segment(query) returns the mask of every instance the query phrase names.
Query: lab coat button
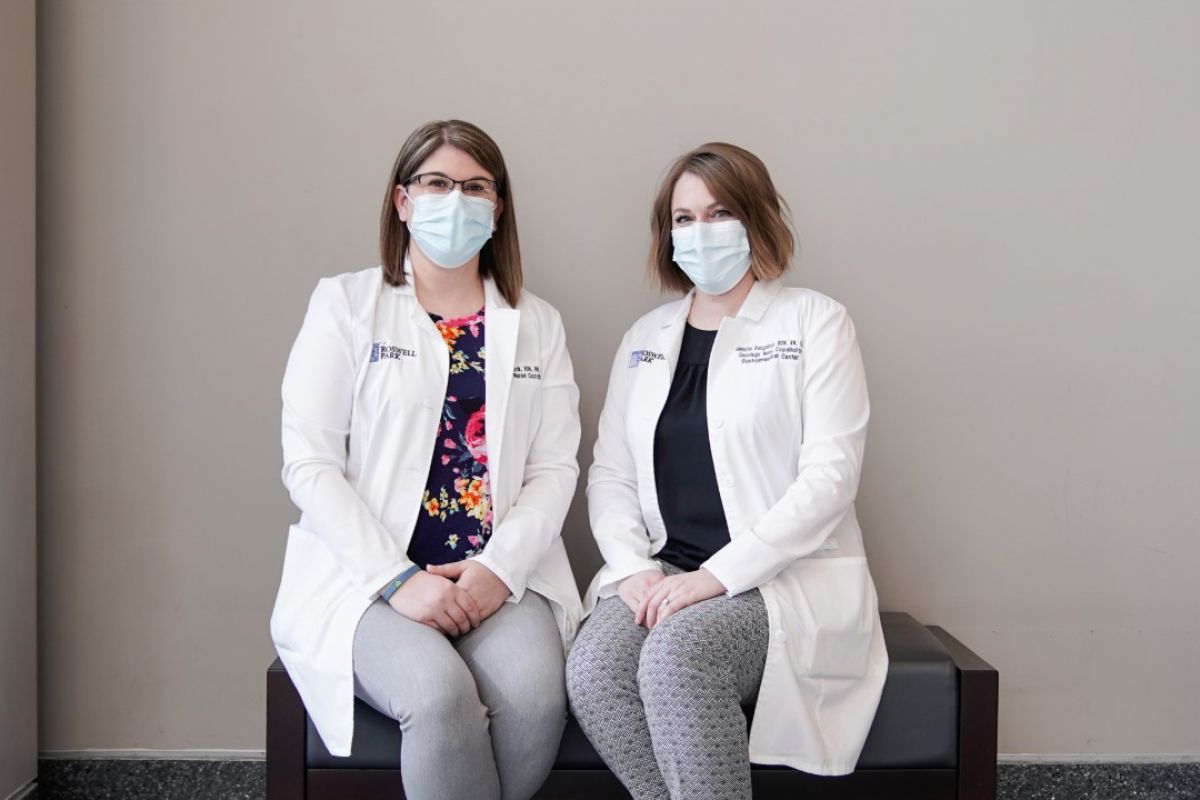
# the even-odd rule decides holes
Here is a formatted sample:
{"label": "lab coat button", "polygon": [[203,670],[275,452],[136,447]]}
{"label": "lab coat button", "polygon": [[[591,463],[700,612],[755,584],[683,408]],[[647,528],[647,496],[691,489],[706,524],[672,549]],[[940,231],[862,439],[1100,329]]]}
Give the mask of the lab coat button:
{"label": "lab coat button", "polygon": [[713,421],[714,427],[718,429],[722,428],[724,424],[724,420],[720,417],[716,417]]}
{"label": "lab coat button", "polygon": [[781,642],[785,642],[787,639],[787,635],[785,631],[781,629],[775,632],[775,637],[777,641]]}
{"label": "lab coat button", "polygon": [[735,481],[732,475],[727,474],[722,476],[721,481],[721,485],[728,487],[732,487],[735,485]]}

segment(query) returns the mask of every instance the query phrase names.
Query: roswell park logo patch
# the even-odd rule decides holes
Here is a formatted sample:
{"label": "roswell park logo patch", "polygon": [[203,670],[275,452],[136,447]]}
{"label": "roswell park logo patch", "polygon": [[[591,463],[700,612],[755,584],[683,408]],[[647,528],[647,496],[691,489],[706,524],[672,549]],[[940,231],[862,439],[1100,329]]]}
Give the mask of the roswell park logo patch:
{"label": "roswell park logo patch", "polygon": [[383,360],[392,359],[411,358],[416,357],[416,351],[411,349],[391,345],[381,342],[374,342],[371,349],[370,362],[374,363]]}
{"label": "roswell park logo patch", "polygon": [[642,363],[651,363],[665,358],[663,354],[644,349],[639,349],[631,351],[628,366],[629,368],[633,368]]}

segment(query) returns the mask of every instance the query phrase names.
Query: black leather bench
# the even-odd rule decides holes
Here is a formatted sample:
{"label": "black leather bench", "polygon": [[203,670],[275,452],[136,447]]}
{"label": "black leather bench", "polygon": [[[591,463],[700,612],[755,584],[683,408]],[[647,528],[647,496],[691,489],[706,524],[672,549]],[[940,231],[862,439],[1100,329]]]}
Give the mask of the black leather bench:
{"label": "black leather bench", "polygon": [[[755,798],[854,798],[995,800],[998,672],[938,626],[923,626],[906,613],[884,612],[881,616],[891,666],[878,711],[854,774],[836,777],[815,776],[784,767],[753,766]],[[332,757],[324,747],[278,658],[267,672],[267,800],[354,800],[358,798],[404,798],[400,769],[401,733],[397,724],[356,699],[354,745],[350,758]],[[628,797],[571,717],[567,725],[554,769],[537,798],[582,800]]]}

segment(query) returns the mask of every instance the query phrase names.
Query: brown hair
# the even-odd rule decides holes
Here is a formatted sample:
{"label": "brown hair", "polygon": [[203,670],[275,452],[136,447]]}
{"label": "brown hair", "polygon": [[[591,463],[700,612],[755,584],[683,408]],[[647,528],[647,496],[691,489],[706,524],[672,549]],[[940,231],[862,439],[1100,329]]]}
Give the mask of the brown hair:
{"label": "brown hair", "polygon": [[390,172],[380,217],[380,249],[385,281],[392,286],[405,285],[404,264],[411,238],[407,225],[399,219],[394,204],[395,186],[407,184],[414,176],[422,163],[443,145],[449,145],[466,153],[492,174],[498,186],[498,195],[502,210],[493,235],[481,250],[479,270],[482,277],[489,277],[494,280],[501,294],[510,305],[517,306],[523,282],[516,221],[510,182],[502,155],[494,140],[476,125],[460,120],[427,122],[412,133],[402,147]]}
{"label": "brown hair", "polygon": [[662,182],[652,208],[651,226],[652,238],[649,268],[651,281],[665,291],[687,292],[694,284],[673,260],[671,201],[675,184],[684,173],[690,172],[702,179],[717,200],[746,226],[751,254],[751,269],[758,280],[777,278],[788,268],[796,246],[787,204],[777,191],[763,162],[747,150],[727,143],[715,142],[705,144],[678,158],[671,166]]}

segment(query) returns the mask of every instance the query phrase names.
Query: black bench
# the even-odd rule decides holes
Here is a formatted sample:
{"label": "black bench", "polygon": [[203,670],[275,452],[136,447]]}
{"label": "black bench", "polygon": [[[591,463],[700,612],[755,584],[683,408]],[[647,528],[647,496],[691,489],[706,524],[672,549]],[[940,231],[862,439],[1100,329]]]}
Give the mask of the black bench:
{"label": "black bench", "polygon": [[[906,613],[884,612],[881,616],[891,666],[878,711],[854,774],[836,777],[815,776],[787,768],[755,765],[752,771],[755,798],[885,798],[889,800],[995,800],[996,790],[998,672],[939,626],[923,626]],[[332,757],[322,744],[286,671],[277,658],[267,671],[267,800],[396,800],[404,797],[400,769],[401,733],[397,724],[356,699],[354,745],[350,758]],[[568,722],[555,766],[538,796],[539,800],[596,800],[629,797],[614,776],[608,771],[572,717]]]}

